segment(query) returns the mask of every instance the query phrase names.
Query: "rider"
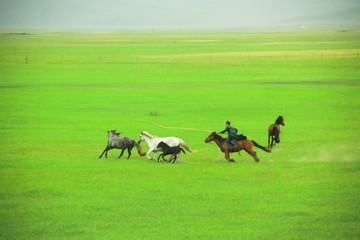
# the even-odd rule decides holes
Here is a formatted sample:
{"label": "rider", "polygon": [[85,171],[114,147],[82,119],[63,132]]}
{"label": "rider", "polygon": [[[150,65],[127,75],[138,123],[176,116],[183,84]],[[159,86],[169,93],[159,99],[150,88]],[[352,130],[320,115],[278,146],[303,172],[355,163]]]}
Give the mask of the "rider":
{"label": "rider", "polygon": [[228,135],[227,142],[235,148],[236,146],[237,148],[237,136],[238,138],[237,129],[233,127],[232,128],[230,121],[226,121],[226,128],[222,131],[218,133],[222,134],[228,131]]}

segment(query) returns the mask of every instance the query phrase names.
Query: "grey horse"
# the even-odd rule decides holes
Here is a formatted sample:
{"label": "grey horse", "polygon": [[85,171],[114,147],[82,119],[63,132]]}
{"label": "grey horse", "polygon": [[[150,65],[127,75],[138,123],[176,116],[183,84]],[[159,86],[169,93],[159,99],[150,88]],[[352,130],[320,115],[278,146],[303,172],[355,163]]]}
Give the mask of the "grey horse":
{"label": "grey horse", "polygon": [[116,148],[117,149],[121,149],[121,152],[118,158],[120,158],[123,154],[125,150],[126,148],[128,152],[128,155],[127,159],[129,159],[131,155],[131,151],[134,146],[137,148],[138,153],[141,157],[145,155],[145,153],[143,153],[141,148],[139,144],[135,141],[128,137],[120,137],[120,133],[116,132],[116,130],[109,130],[108,133],[108,141],[106,146],[104,150],[100,156],[99,155],[99,159],[102,158],[102,157],[105,152],[105,156],[107,159],[107,152],[112,149]]}

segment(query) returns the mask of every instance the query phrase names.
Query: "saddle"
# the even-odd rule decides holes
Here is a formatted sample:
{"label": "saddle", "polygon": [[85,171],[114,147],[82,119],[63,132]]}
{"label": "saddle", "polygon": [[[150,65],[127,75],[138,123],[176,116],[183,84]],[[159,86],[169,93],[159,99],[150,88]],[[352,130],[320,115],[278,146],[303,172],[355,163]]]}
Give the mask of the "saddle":
{"label": "saddle", "polygon": [[232,150],[237,148],[238,144],[237,145],[237,140],[233,140],[235,139],[231,140],[231,142],[227,142],[227,146],[229,150]]}
{"label": "saddle", "polygon": [[247,140],[247,137],[245,135],[241,134],[239,135],[237,135],[236,140],[238,141],[243,140]]}
{"label": "saddle", "polygon": [[238,141],[243,140],[247,140],[247,137],[245,135],[241,134],[239,135],[238,136],[237,134],[236,139],[232,139],[231,142],[227,142],[227,146],[229,150],[231,150],[236,149],[238,145],[237,142]]}

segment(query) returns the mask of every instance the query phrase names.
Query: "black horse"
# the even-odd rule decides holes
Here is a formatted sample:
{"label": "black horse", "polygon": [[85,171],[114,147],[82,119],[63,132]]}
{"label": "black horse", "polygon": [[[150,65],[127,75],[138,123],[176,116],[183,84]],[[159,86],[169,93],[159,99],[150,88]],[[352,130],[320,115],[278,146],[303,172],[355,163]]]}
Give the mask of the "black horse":
{"label": "black horse", "polygon": [[128,155],[127,159],[129,159],[131,155],[131,151],[134,146],[137,148],[138,153],[140,156],[144,156],[146,154],[141,151],[142,150],[139,144],[135,141],[130,138],[126,137],[120,137],[120,133],[116,132],[116,130],[109,130],[108,133],[108,141],[106,146],[99,158],[103,158],[102,157],[105,152],[105,156],[107,159],[107,152],[112,149],[116,148],[117,149],[121,149],[121,152],[118,158],[120,158],[123,154],[126,149],[127,149],[128,153]]}
{"label": "black horse", "polygon": [[157,160],[159,161],[159,160],[161,156],[164,161],[167,161],[164,157],[168,155],[172,155],[171,156],[168,161],[174,163],[177,159],[178,155],[182,152],[181,151],[185,154],[185,152],[180,146],[180,145],[172,147],[171,147],[165,143],[164,142],[160,142],[157,146],[157,148],[161,148],[163,152],[160,154]]}
{"label": "black horse", "polygon": [[268,128],[268,148],[272,148],[276,143],[280,143],[280,125],[285,126],[284,120],[283,116],[278,116],[278,117],[275,121],[275,123],[270,125]]}

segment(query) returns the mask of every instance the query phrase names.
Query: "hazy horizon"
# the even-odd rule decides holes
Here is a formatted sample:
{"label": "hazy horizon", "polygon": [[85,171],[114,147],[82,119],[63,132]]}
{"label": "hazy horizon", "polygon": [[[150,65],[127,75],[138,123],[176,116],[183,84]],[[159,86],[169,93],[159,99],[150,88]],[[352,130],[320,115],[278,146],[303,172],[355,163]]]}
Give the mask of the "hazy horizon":
{"label": "hazy horizon", "polygon": [[101,0],[67,0],[57,1],[35,0],[0,0],[0,28],[11,29],[232,29],[236,28],[243,29],[266,28],[306,28],[329,27],[355,27],[360,26],[360,0],[317,0],[279,0],[275,1],[245,0],[224,0],[220,2],[216,0],[184,0],[180,2],[172,0]]}

